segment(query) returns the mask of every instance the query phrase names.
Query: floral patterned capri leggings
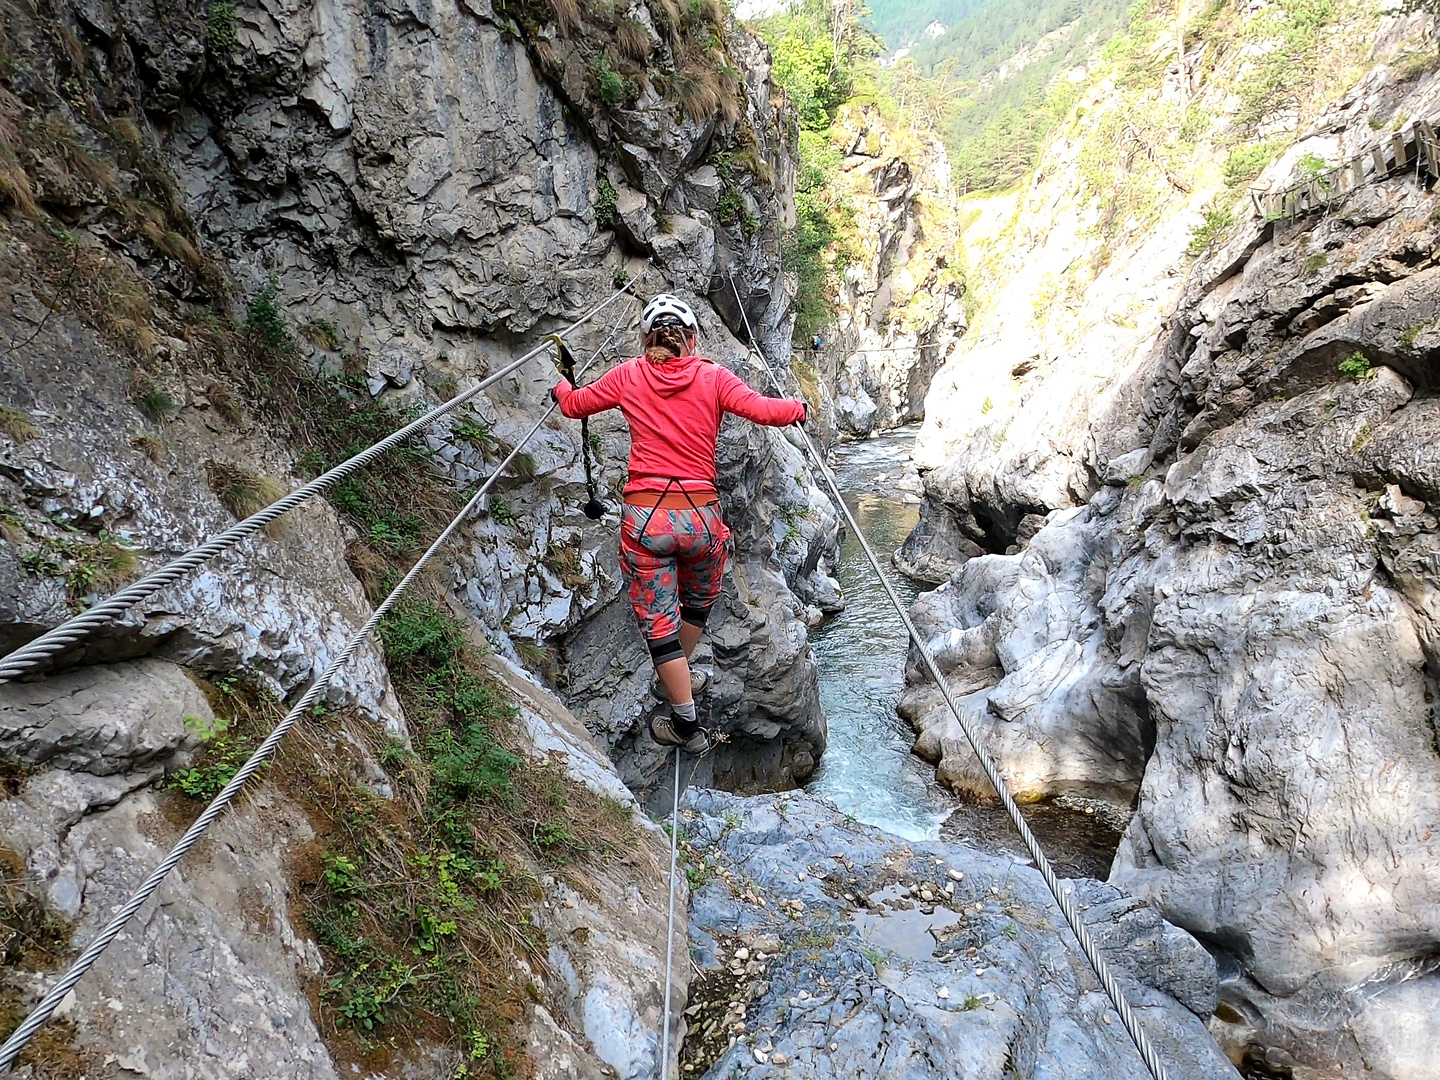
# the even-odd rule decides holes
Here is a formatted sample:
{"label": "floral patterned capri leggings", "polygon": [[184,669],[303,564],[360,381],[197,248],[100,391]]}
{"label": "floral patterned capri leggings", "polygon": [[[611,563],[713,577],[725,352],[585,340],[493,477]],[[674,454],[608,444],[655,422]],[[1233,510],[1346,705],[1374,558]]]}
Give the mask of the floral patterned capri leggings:
{"label": "floral patterned capri leggings", "polygon": [[722,518],[718,501],[693,508],[667,509],[626,504],[622,513],[619,544],[621,565],[633,609],[656,666],[683,656],[679,639],[680,621],[702,627],[721,593],[731,533]]}

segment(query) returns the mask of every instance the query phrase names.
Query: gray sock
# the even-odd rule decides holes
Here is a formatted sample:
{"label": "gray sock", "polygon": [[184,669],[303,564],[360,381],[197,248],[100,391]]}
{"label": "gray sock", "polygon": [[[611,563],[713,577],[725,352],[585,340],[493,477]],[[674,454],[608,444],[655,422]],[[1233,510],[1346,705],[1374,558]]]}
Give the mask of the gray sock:
{"label": "gray sock", "polygon": [[688,737],[694,734],[698,728],[698,721],[695,705],[693,701],[682,704],[672,704],[671,708],[676,732],[684,737]]}

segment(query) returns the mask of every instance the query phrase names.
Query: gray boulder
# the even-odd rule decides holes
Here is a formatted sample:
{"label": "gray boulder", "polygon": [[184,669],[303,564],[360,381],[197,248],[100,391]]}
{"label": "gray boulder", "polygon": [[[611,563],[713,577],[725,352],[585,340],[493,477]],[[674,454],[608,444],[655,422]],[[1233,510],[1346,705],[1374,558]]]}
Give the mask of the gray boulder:
{"label": "gray boulder", "polygon": [[[910,844],[849,821],[821,800],[802,795],[744,799],[694,788],[687,794],[684,817],[689,875],[704,881],[691,900],[691,947],[698,969],[686,1015],[695,1018],[684,1059],[707,1077],[745,1076],[979,1078],[999,1076],[1141,1080],[1149,1075],[1034,870],[964,846],[941,842]],[[1195,939],[1163,921],[1148,905],[1097,881],[1067,881],[1172,1077],[1191,1080],[1237,1076],[1204,1027],[1217,992],[1215,965]]]}
{"label": "gray boulder", "polygon": [[197,747],[215,719],[206,697],[180,668],[154,659],[69,672],[38,682],[8,683],[0,687],[0,753],[29,766],[83,771],[96,777],[149,767],[152,762],[167,764],[180,752]]}

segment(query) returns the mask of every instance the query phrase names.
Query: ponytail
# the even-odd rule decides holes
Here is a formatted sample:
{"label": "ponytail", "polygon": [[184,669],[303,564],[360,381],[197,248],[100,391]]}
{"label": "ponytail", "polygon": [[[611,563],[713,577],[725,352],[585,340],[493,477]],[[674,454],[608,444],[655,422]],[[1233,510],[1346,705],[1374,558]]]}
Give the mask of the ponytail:
{"label": "ponytail", "polygon": [[683,329],[677,326],[656,327],[646,338],[645,358],[651,362],[658,363],[687,355],[689,350],[688,337]]}

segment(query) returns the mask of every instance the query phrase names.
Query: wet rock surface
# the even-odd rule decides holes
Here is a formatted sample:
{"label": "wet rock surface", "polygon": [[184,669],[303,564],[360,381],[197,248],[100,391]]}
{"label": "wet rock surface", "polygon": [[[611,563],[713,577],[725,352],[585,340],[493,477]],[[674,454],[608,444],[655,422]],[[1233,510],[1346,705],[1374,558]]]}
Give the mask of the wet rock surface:
{"label": "wet rock surface", "polygon": [[[1024,1077],[1139,1077],[1148,1075],[1034,870],[945,841],[907,844],[877,830],[847,821],[825,802],[803,795],[744,798],[691,788],[682,813],[688,876],[697,883],[691,906],[691,951],[698,968],[685,1051],[686,1075],[988,1077],[1007,1069]],[[1216,1000],[1217,972],[1207,952],[1191,936],[1164,922],[1153,908],[1100,882],[1068,881],[1173,1077],[1234,1077],[1235,1071],[1203,1027]]]}

